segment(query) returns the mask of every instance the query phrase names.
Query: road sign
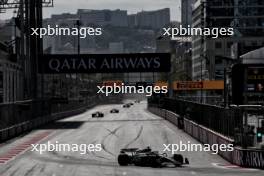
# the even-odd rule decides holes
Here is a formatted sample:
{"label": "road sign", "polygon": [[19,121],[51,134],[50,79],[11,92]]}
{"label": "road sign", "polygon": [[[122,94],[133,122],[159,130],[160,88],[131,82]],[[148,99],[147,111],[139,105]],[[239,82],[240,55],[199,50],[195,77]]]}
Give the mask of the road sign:
{"label": "road sign", "polygon": [[171,68],[171,62],[170,64],[171,55],[168,53],[139,53],[135,54],[92,54],[70,55],[61,55],[63,54],[55,55],[43,55],[38,62],[39,68],[39,73],[54,74],[77,73],[117,73],[140,72],[169,72]]}

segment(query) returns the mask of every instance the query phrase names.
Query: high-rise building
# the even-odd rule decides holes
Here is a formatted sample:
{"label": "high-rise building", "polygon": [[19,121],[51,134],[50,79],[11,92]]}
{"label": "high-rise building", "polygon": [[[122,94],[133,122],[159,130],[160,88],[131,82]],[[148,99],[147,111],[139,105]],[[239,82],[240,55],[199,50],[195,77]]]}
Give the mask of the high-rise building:
{"label": "high-rise building", "polygon": [[181,23],[183,27],[188,27],[186,26],[191,25],[192,21],[192,8],[195,1],[196,0],[181,0]]}
{"label": "high-rise building", "polygon": [[153,11],[143,11],[136,14],[129,15],[129,21],[130,26],[145,28],[160,29],[170,23],[170,9],[168,8],[163,8],[165,9],[161,9]]}
{"label": "high-rise building", "polygon": [[197,0],[194,4],[192,16],[192,28],[234,28],[234,36],[220,36],[215,39],[208,36],[193,36],[192,43],[192,64],[193,70],[192,75],[194,80],[207,79],[223,79],[224,66],[225,68],[228,61],[232,56],[232,46],[236,45],[237,56],[241,55],[249,51],[263,46],[264,40],[264,16],[264,1],[258,0],[253,1],[251,0]]}
{"label": "high-rise building", "polygon": [[137,15],[135,14],[130,14],[132,15],[128,15],[128,26],[131,27],[135,27],[137,22],[136,23],[137,17]]}
{"label": "high-rise building", "polygon": [[119,53],[124,53],[124,46],[123,42],[110,42],[109,45],[109,52],[112,53],[116,54]]}
{"label": "high-rise building", "polygon": [[[174,53],[173,67],[174,73],[173,75],[175,80],[179,81],[183,81],[192,80],[192,56],[191,41],[187,41],[181,40],[183,41],[179,41],[179,44],[175,46]],[[173,27],[179,28],[180,25],[185,28],[192,24],[192,9],[194,2],[194,0],[181,0],[181,23]]]}
{"label": "high-rise building", "polygon": [[104,26],[105,25],[109,25],[121,27],[126,27],[128,26],[128,22],[127,11],[118,9],[116,10],[97,10],[83,9],[79,9],[77,13],[81,20],[84,24],[85,25],[93,24],[98,25]]}

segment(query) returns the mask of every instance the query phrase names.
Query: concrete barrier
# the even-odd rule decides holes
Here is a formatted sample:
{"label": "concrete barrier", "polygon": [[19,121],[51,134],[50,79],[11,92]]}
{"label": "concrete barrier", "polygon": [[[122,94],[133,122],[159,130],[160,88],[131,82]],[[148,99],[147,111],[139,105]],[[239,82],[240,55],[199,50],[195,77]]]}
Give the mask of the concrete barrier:
{"label": "concrete barrier", "polygon": [[9,131],[8,134],[9,136],[7,137],[11,138],[15,136],[16,135],[15,126],[11,127],[10,127],[8,131]]}
{"label": "concrete barrier", "polygon": [[52,114],[51,119],[53,120],[57,120],[62,119],[66,117],[72,116],[85,112],[87,108],[79,108],[79,109],[67,111],[65,112],[56,113]]}
{"label": "concrete barrier", "polygon": [[94,103],[88,107],[84,107],[76,109],[63,112],[55,113],[54,113],[49,116],[38,117],[38,118],[15,125],[5,129],[0,130],[0,143],[7,140],[19,135],[23,133],[24,132],[31,130],[40,126],[56,120],[62,119],[67,117],[79,114],[84,112],[89,108],[95,107],[96,103]]}
{"label": "concrete barrier", "polygon": [[[220,146],[221,144],[225,144],[226,146],[234,143],[234,140],[231,139],[226,137],[207,128],[203,126],[193,122],[187,119],[184,119],[185,132],[189,134],[193,137],[199,141],[204,144],[208,144],[212,146],[213,144],[217,144]],[[233,163],[233,153],[224,151],[226,152],[219,151],[219,153],[218,154],[225,159],[230,162]]]}
{"label": "concrete barrier", "polygon": [[30,121],[26,124],[25,128],[26,126],[26,131],[33,129],[33,125],[32,121]]}
{"label": "concrete barrier", "polygon": [[1,130],[0,133],[0,140],[3,141],[7,139],[8,137],[8,131],[6,130]]}
{"label": "concrete barrier", "polygon": [[16,134],[21,134],[22,130],[22,126],[21,128],[22,124],[18,124],[20,125],[17,125],[16,130]]}
{"label": "concrete barrier", "polygon": [[[242,149],[234,146],[234,150],[230,152],[223,152],[219,151],[219,155],[228,161],[234,164],[238,165],[242,167],[257,168],[264,169],[264,151],[262,150],[248,149]],[[184,121],[184,126],[183,130],[190,135],[199,141],[204,144],[211,144],[209,145],[217,144],[219,145],[224,144],[226,145],[235,143],[234,142],[234,140],[220,134],[194,122],[185,118]],[[179,115],[176,114],[167,110],[150,107],[149,106],[149,111],[153,113],[166,119],[178,127],[178,123]]]}
{"label": "concrete barrier", "polygon": [[251,149],[247,149],[235,148],[235,149],[233,152],[233,163],[240,166],[245,167],[255,168],[264,169],[264,151],[262,150]]}
{"label": "concrete barrier", "polygon": [[0,142],[2,140],[3,136],[3,132],[4,131],[0,130]]}

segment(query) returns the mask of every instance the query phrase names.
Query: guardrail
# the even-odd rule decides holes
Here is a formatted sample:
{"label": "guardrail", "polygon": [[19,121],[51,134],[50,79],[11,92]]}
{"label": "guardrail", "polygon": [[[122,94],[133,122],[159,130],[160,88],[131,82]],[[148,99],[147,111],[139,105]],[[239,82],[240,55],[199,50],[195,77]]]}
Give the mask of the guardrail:
{"label": "guardrail", "polygon": [[91,108],[99,103],[101,100],[94,96],[95,97],[90,97],[89,101],[83,102],[76,101],[72,101],[67,103],[60,104],[60,103],[53,104],[49,101],[45,100],[37,101],[31,101],[31,100],[12,103],[6,104],[0,104],[0,142],[5,141],[26,132],[52,121],[60,119],[77,114],[84,112],[87,108]]}
{"label": "guardrail", "polygon": [[27,101],[4,104],[0,104],[0,129],[3,129],[11,127],[15,125],[29,121],[41,116],[46,116],[50,114],[51,114],[51,107],[50,102],[46,100],[36,101],[29,100]]}
{"label": "guardrail", "polygon": [[235,128],[238,127],[242,126],[242,115],[240,110],[231,108],[231,109],[212,105],[204,104],[182,100],[169,98],[165,98],[161,99],[150,99],[148,103],[154,106],[171,111],[182,116],[189,117],[187,118],[197,123],[215,131],[221,134],[229,137],[233,137],[235,133]]}
{"label": "guardrail", "polygon": [[19,135],[25,132],[29,131],[42,125],[48,123],[52,121],[57,120],[70,116],[84,112],[87,109],[85,108],[81,108],[79,109],[66,111],[66,112],[55,113],[48,116],[44,116],[36,118],[32,120],[30,120],[14,125],[7,128],[3,129],[0,130],[0,142],[3,141],[10,139]]}
{"label": "guardrail", "polygon": [[[158,107],[149,105],[148,108],[149,111],[169,121],[175,125],[181,128],[182,128],[180,125],[183,125],[183,129],[184,131],[199,141],[204,144],[209,144],[211,145],[216,144],[220,145],[221,144],[226,144],[226,145],[235,143],[234,142],[234,140],[221,134],[214,131],[202,125],[200,125],[189,119],[185,118],[183,118],[183,124],[181,124],[181,121],[182,117],[175,113]],[[234,151],[227,152],[219,151],[219,153],[218,154],[231,163],[238,165],[242,167],[257,168],[264,169],[264,151],[262,150],[248,149],[242,149],[238,147],[234,147]]]}

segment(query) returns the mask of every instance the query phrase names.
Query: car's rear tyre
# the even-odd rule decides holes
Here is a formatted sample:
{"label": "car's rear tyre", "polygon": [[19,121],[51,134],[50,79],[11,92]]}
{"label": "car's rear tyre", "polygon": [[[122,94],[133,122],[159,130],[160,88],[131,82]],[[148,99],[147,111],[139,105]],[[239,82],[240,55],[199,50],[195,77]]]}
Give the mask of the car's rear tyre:
{"label": "car's rear tyre", "polygon": [[130,157],[126,154],[121,154],[123,153],[119,154],[118,159],[118,164],[121,166],[127,166],[130,162]]}
{"label": "car's rear tyre", "polygon": [[173,157],[173,159],[181,164],[183,164],[184,160],[183,156],[179,154],[174,154]]}

